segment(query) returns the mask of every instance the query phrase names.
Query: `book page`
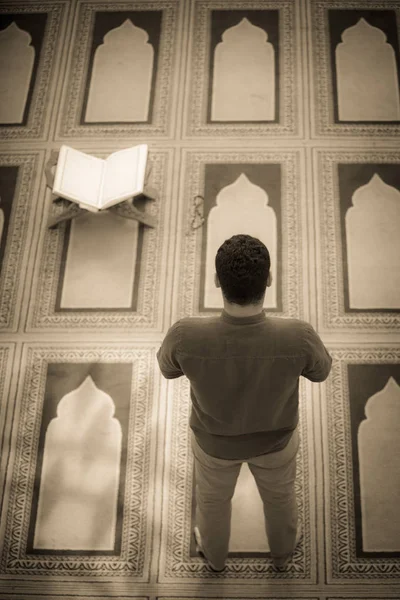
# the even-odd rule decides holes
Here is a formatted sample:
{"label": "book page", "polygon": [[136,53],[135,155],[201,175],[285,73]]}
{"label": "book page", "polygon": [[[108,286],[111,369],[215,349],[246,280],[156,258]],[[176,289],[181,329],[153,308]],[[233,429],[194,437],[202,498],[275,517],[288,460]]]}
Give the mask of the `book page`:
{"label": "book page", "polygon": [[126,199],[135,196],[143,191],[148,149],[146,143],[132,148],[128,148],[111,154],[106,160],[106,170],[104,178],[103,189],[101,204],[103,206],[111,201],[115,199]]}
{"label": "book page", "polygon": [[63,146],[60,150],[59,159],[57,166],[53,192],[59,195],[75,201],[98,206],[105,164],[104,160],[87,154],[67,146]]}

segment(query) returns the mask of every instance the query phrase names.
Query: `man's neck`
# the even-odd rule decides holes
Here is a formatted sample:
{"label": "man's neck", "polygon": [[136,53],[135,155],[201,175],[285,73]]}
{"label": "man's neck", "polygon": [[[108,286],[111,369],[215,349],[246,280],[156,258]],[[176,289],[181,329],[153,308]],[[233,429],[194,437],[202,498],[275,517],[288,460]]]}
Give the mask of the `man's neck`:
{"label": "man's neck", "polygon": [[253,316],[257,315],[261,313],[263,309],[263,304],[243,306],[228,303],[224,301],[224,309],[230,316],[237,317],[246,317]]}

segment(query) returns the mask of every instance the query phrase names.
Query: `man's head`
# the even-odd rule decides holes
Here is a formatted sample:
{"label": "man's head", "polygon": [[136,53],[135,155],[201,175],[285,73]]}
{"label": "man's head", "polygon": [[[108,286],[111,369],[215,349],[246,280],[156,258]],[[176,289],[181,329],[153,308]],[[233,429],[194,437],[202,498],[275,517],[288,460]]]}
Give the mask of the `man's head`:
{"label": "man's head", "polygon": [[270,267],[270,258],[268,250],[264,244],[258,239],[246,234],[241,234],[233,236],[222,244],[218,250],[215,261],[216,273],[224,296],[227,302],[237,304],[241,306],[256,305],[263,301],[265,294],[266,287],[271,284]]}

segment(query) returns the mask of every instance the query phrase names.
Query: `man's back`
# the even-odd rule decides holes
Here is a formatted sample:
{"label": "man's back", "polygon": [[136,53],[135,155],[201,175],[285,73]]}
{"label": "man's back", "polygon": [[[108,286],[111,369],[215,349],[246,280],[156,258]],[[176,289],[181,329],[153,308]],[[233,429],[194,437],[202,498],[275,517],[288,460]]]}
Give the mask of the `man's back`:
{"label": "man's back", "polygon": [[305,322],[297,319],[286,319],[268,316],[263,312],[251,317],[233,317],[224,310],[220,317],[180,319],[169,331],[157,356],[163,375],[172,377],[184,373],[190,381],[191,387],[192,412],[190,424],[202,449],[210,455],[222,458],[242,458],[279,450],[285,446],[298,422],[298,393],[299,377],[303,375],[313,381],[323,381],[328,376],[331,365],[331,358],[313,328]]}

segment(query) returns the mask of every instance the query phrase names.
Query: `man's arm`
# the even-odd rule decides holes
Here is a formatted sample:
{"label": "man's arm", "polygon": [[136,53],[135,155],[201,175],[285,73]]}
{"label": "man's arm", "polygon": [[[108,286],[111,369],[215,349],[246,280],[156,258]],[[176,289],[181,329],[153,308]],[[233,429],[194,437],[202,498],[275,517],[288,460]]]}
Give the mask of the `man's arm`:
{"label": "man's arm", "polygon": [[330,372],[332,363],[332,358],[325,347],[322,341],[311,325],[307,324],[304,337],[307,360],[306,366],[303,370],[302,375],[313,382],[322,382],[327,378]]}
{"label": "man's arm", "polygon": [[181,369],[177,356],[180,341],[179,328],[179,321],[171,326],[166,335],[161,346],[156,355],[161,372],[165,378],[170,379],[178,378],[184,374]]}

